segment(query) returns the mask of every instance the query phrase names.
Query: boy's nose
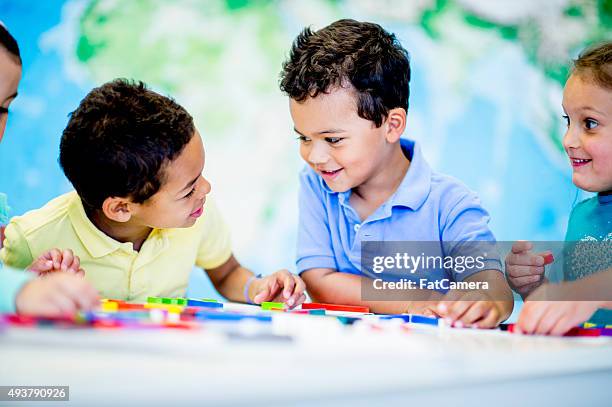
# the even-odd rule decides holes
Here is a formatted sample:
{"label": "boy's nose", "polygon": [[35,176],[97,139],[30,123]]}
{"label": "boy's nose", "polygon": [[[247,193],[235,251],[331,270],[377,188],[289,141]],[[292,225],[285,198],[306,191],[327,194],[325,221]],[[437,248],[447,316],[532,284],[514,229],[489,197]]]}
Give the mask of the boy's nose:
{"label": "boy's nose", "polygon": [[310,149],[308,156],[308,161],[312,164],[322,164],[326,163],[329,159],[329,155],[327,152],[326,148],[322,147],[314,146]]}
{"label": "boy's nose", "polygon": [[201,195],[201,199],[202,199],[211,192],[211,187],[212,189],[210,182],[207,180],[202,176],[201,179],[201,186],[199,189]]}

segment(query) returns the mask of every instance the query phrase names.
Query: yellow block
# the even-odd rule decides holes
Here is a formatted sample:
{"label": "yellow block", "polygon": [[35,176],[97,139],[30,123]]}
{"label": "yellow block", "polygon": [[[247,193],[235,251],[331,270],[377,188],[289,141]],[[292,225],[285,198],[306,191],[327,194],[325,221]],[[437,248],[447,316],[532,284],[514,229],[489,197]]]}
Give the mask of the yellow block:
{"label": "yellow block", "polygon": [[102,310],[102,311],[109,312],[116,312],[118,309],[118,303],[114,302],[102,302],[101,306]]}

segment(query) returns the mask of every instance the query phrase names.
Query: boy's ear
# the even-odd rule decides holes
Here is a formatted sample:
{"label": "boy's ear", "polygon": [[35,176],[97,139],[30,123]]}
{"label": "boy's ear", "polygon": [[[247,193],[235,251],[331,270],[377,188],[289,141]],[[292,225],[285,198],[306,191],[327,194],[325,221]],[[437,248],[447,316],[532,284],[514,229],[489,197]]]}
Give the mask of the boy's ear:
{"label": "boy's ear", "polygon": [[110,219],[117,222],[125,222],[129,221],[132,215],[131,206],[132,203],[128,200],[124,198],[116,197],[109,197],[104,200],[102,206],[102,210],[105,216]]}
{"label": "boy's ear", "polygon": [[394,143],[398,141],[403,133],[405,129],[406,125],[406,113],[405,109],[401,108],[394,108],[389,111],[385,124],[386,126],[386,138],[389,143]]}

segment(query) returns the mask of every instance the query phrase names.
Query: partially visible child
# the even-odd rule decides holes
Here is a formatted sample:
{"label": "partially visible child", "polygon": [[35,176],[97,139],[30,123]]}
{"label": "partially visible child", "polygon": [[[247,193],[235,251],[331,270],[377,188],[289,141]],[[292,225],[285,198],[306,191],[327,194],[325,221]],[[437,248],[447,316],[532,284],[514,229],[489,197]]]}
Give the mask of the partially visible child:
{"label": "partially visible child", "polygon": [[174,101],[147,89],[144,84],[118,79],[91,90],[72,114],[62,137],[60,148],[60,164],[76,191],[58,197],[40,209],[12,219],[6,230],[6,243],[0,255],[7,264],[19,267],[27,266],[51,244],[72,248],[86,271],[85,278],[94,285],[103,297],[142,302],[149,296],[184,297],[190,274],[194,264],[204,269],[219,292],[229,300],[246,302],[283,301],[291,308],[304,301],[304,282],[284,269],[261,279],[241,266],[232,253],[228,229],[213,201],[208,196],[212,186],[202,175],[205,159],[202,140],[188,112]]}
{"label": "partially visible child", "polygon": [[487,258],[481,271],[467,273],[437,269],[427,275],[406,273],[405,277],[417,281],[421,277],[433,282],[448,280],[490,284],[488,290],[454,291],[425,289],[411,290],[411,298],[403,301],[366,301],[361,295],[362,283],[371,284],[372,276],[363,272],[361,261],[361,243],[367,241],[437,242],[440,257],[455,255],[454,248],[465,242],[484,241],[495,242],[494,237],[488,227],[488,215],[475,194],[457,180],[434,171],[425,160],[417,142],[401,138],[405,128],[409,95],[410,68],[408,54],[395,37],[376,24],[351,20],[339,20],[317,31],[307,28],[295,39],[289,58],[283,65],[280,88],[289,96],[290,111],[300,143],[300,153],[307,165],[300,177],[300,209],[297,266],[314,300],[332,303],[365,305],[377,313],[419,312],[441,316],[456,324],[487,328],[495,326],[510,315],[513,305],[511,292],[503,276],[499,258]]}
{"label": "partially visible child", "polygon": [[573,327],[593,317],[595,323],[612,324],[612,311],[602,309],[612,309],[612,41],[584,51],[575,61],[572,72],[566,83],[563,95],[563,107],[567,124],[567,130],[563,139],[563,144],[573,170],[573,182],[577,187],[598,194],[575,206],[570,215],[564,251],[564,283],[550,284],[544,274],[544,253],[532,253],[533,245],[525,241],[516,242],[506,260],[507,277],[511,285],[526,301],[516,324],[521,332],[528,333],[561,335]]}
{"label": "partially visible child", "polygon": [[[41,316],[59,316],[72,313],[79,309],[88,310],[97,305],[97,293],[82,277],[83,271],[79,266],[78,258],[74,257],[71,252],[55,249],[42,253],[41,257],[28,266],[30,271],[18,270],[3,266],[0,261],[0,313],[16,313]],[[18,43],[0,22],[0,143],[6,128],[10,105],[17,95],[17,89],[21,77],[22,65]],[[6,197],[0,193],[0,227],[8,220],[8,209]],[[65,271],[37,279],[37,273],[48,273],[53,271]]]}

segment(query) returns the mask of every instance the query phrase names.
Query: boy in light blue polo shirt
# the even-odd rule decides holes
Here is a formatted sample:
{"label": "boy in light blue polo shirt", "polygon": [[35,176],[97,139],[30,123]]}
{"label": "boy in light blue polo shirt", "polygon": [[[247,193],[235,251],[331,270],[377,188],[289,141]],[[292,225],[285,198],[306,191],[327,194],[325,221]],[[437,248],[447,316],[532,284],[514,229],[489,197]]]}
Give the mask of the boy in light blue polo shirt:
{"label": "boy in light blue polo shirt", "polygon": [[363,287],[372,286],[378,275],[365,265],[362,248],[369,242],[419,242],[430,249],[421,258],[457,259],[465,242],[495,242],[494,237],[487,225],[489,217],[476,195],[456,179],[433,171],[424,159],[417,143],[400,137],[405,129],[408,106],[410,71],[408,55],[393,35],[388,33],[378,25],[350,20],[339,20],[316,32],[307,28],[297,37],[281,74],[281,90],[290,97],[290,111],[300,143],[300,154],[307,164],[300,177],[300,214],[298,240],[297,267],[314,301],[331,303],[365,305],[377,313],[419,313],[443,317],[457,326],[494,327],[509,316],[513,306],[512,295],[503,275],[498,256],[488,251],[479,257],[480,265],[467,271],[451,266],[418,267],[399,275],[408,295],[399,300],[391,297],[365,298]]}

